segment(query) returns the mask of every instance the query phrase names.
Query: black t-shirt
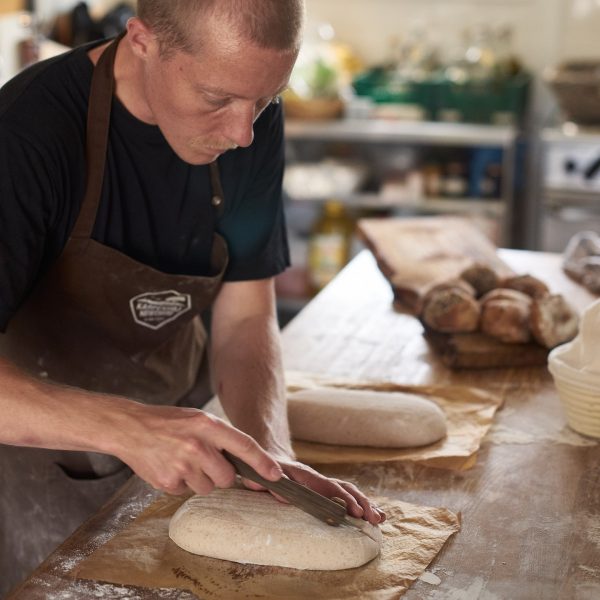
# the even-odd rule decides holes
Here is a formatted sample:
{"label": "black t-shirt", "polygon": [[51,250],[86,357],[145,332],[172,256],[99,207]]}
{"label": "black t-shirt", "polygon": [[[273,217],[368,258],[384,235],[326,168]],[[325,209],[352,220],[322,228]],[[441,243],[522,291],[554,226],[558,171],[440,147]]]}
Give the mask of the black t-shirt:
{"label": "black t-shirt", "polygon": [[[223,214],[215,222],[208,165],[192,166],[181,160],[170,148],[158,127],[140,122],[115,98],[113,102],[107,159],[102,196],[92,237],[147,265],[172,274],[207,275],[213,230],[217,230],[226,240],[231,258],[224,280],[235,281],[268,278],[282,271],[289,265],[281,189],[284,160],[282,111],[278,105],[269,106],[255,123],[253,145],[225,153],[218,161],[225,198]],[[8,321],[66,244],[77,217],[85,189],[85,125],[93,66],[87,55],[92,44],[37,64],[16,77],[0,90],[0,331],[4,330]]]}

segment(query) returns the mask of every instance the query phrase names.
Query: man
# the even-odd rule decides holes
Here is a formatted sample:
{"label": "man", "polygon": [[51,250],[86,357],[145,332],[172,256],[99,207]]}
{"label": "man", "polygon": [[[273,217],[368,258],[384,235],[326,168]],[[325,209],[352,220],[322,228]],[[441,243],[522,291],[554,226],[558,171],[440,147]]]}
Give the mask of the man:
{"label": "man", "polygon": [[[303,12],[303,0],[138,0],[138,16],[130,21],[123,39],[90,45],[30,68],[0,91],[0,328],[0,466],[1,594],[22,577],[134,472],[156,488],[175,495],[190,490],[200,494],[234,483],[234,469],[220,452],[225,449],[246,461],[267,479],[276,480],[284,474],[328,496],[343,498],[351,515],[376,523],[386,518],[353,484],[327,478],[294,460],[289,437],[272,278],[289,264],[281,202],[283,147],[281,108],[274,102],[286,85],[299,49]],[[201,365],[207,337],[198,315],[211,306],[211,381],[233,426],[189,406],[199,394]]]}

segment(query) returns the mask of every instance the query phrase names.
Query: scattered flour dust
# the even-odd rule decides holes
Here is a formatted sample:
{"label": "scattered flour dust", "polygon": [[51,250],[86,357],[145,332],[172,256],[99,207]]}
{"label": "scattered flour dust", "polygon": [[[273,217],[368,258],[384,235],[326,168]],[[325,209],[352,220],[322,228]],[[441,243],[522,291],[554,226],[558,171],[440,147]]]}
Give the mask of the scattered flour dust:
{"label": "scattered flour dust", "polygon": [[441,579],[438,576],[431,572],[427,571],[426,571],[419,576],[419,580],[432,585],[438,585],[441,583]]}
{"label": "scattered flour dust", "polygon": [[589,541],[596,545],[597,548],[600,548],[600,516],[591,514],[588,513],[585,526],[587,531],[587,537]]}
{"label": "scattered flour dust", "polygon": [[578,568],[584,572],[594,577],[600,578],[600,569],[594,567],[590,567],[585,565],[579,565]]}
{"label": "scattered flour dust", "polygon": [[483,441],[494,444],[530,444],[542,442],[548,442],[556,444],[563,444],[582,447],[589,447],[598,445],[598,441],[582,436],[568,427],[555,431],[532,430],[526,431],[510,428],[504,425],[493,425],[490,429]]}
{"label": "scattered flour dust", "polygon": [[[117,598],[120,600],[152,600],[196,600],[196,596],[189,592],[170,588],[163,588],[153,589],[150,597],[146,590],[142,596],[137,590],[114,584],[102,583],[83,580],[77,580],[70,583],[68,589],[48,591],[44,596],[44,600],[78,600],[82,598],[104,600],[113,600]],[[47,580],[42,583],[49,586]]]}
{"label": "scattered flour dust", "polygon": [[455,588],[434,590],[428,594],[429,600],[508,600],[505,598],[501,598],[495,594],[484,589],[485,585],[485,579],[476,576],[466,588]]}

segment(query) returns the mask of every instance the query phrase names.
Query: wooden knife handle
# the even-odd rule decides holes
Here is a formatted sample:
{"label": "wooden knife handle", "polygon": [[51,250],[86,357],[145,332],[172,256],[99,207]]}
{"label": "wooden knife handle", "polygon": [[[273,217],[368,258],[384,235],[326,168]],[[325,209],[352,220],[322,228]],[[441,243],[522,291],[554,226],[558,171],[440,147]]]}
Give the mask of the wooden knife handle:
{"label": "wooden knife handle", "polygon": [[234,466],[239,474],[243,477],[257,483],[281,496],[292,504],[299,507],[306,512],[330,525],[337,526],[345,522],[347,513],[345,507],[305,486],[284,476],[278,481],[270,481],[263,478],[249,465],[237,457],[224,450],[223,454]]}

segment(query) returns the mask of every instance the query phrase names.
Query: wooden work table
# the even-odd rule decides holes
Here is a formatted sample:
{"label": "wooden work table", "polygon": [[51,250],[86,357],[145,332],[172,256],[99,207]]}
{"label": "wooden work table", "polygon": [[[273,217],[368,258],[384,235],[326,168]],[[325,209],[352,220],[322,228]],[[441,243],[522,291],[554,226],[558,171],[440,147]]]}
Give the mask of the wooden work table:
{"label": "wooden work table", "polygon": [[[283,334],[286,369],[415,384],[441,383],[474,385],[503,395],[506,401],[480,451],[476,465],[470,470],[459,472],[436,469],[414,464],[369,464],[324,467],[323,472],[354,480],[370,494],[399,498],[412,503],[444,507],[462,514],[462,530],[451,538],[427,570],[437,577],[417,581],[403,597],[409,600],[511,600],[600,598],[600,445],[569,430],[551,379],[545,368],[509,369],[451,372],[430,352],[417,319],[391,310],[391,288],[379,272],[371,255],[364,251],[288,325]],[[135,477],[94,518],[80,528],[10,598],[14,600],[93,597],[92,588],[65,575],[71,566],[109,538],[112,531],[126,524],[158,495]],[[559,255],[519,251],[501,251],[501,256],[516,272],[529,272],[546,281],[554,292],[562,292],[580,310],[595,298],[562,274]],[[134,593],[119,586],[104,585],[101,598],[192,598],[189,592],[137,589]]]}

